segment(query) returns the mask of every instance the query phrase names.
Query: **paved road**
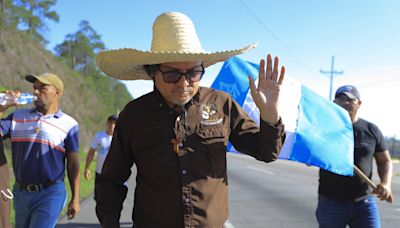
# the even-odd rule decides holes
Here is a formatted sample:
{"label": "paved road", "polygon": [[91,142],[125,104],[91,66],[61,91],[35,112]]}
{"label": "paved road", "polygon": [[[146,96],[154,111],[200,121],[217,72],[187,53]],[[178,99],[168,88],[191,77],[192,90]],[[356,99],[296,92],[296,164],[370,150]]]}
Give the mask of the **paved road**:
{"label": "paved road", "polygon": [[[95,202],[92,195],[85,200],[81,204],[81,210],[77,217],[72,220],[68,220],[66,216],[62,217],[58,222],[55,228],[97,228],[101,227],[101,226],[96,216],[95,211]],[[120,224],[122,228],[132,227],[132,217],[131,219],[133,204],[135,181],[133,177],[128,180],[128,187],[129,185],[127,196],[124,202],[123,209],[121,215]],[[133,169],[133,176],[136,176],[136,171],[137,170]]]}
{"label": "paved road", "polygon": [[[263,163],[246,156],[228,154],[229,191],[230,217],[226,227],[240,227],[253,228],[278,227],[282,228],[317,227],[317,223],[314,214],[316,203],[316,195],[318,183],[318,169],[314,167],[310,167],[303,164],[294,162],[281,160],[268,164]],[[394,167],[395,175],[393,179],[393,188],[395,200],[393,204],[383,203],[379,202],[378,205],[380,209],[382,221],[382,227],[387,228],[400,227],[400,165],[395,163]],[[76,219],[69,221],[64,218],[60,219],[59,224],[55,227],[64,228],[85,228],[100,227],[94,211],[95,204],[91,197],[81,203],[81,212]],[[121,219],[121,227],[131,227],[132,225],[130,216],[132,207],[134,181],[130,179],[128,197],[125,201]]]}

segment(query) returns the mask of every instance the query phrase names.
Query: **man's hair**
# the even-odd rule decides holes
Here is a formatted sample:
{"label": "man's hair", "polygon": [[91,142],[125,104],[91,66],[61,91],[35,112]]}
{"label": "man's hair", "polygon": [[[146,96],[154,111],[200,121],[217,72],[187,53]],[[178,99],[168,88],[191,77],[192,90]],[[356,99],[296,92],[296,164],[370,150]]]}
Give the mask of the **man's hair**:
{"label": "man's hair", "polygon": [[118,115],[112,115],[107,118],[107,122],[113,121],[117,121],[118,119]]}
{"label": "man's hair", "polygon": [[156,73],[159,68],[160,64],[146,64],[148,65],[143,65],[144,68],[147,74],[152,78],[154,78],[154,77]]}

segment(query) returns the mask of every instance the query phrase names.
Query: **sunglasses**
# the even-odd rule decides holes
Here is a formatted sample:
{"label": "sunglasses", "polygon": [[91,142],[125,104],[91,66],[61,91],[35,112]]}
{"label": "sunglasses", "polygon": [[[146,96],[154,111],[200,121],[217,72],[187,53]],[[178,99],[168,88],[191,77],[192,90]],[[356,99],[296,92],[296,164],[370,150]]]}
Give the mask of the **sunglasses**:
{"label": "sunglasses", "polygon": [[[196,82],[200,81],[205,72],[203,65],[201,65],[185,72],[181,72],[176,70],[170,71],[162,71],[159,66],[157,70],[161,72],[163,76],[163,80],[168,83],[176,83],[180,80],[182,76],[185,76],[186,80],[190,82]],[[201,69],[198,68],[202,67],[201,68]]]}

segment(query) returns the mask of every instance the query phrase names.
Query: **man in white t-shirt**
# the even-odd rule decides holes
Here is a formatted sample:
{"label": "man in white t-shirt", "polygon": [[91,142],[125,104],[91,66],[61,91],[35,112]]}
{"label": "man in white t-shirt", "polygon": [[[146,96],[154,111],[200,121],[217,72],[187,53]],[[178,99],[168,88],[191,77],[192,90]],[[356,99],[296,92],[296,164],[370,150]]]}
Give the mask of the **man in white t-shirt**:
{"label": "man in white t-shirt", "polygon": [[[96,169],[96,175],[101,174],[102,167],[108,153],[111,143],[114,130],[118,117],[117,115],[112,115],[107,118],[106,130],[101,131],[97,132],[90,146],[86,160],[85,177],[88,181],[92,176],[91,172],[89,168],[94,156],[95,152],[98,152],[97,158]],[[95,178],[96,183],[96,176]],[[96,191],[95,196],[96,198]]]}

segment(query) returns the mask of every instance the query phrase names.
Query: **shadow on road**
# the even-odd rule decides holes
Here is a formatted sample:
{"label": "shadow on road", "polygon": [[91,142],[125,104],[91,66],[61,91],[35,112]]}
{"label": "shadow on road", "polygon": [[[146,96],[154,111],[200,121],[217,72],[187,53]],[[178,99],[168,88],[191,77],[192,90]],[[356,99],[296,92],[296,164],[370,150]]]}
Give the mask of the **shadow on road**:
{"label": "shadow on road", "polygon": [[[67,224],[59,224],[54,227],[58,228],[101,228],[101,225],[97,223],[69,223]],[[128,228],[132,227],[133,223],[120,223],[120,227],[123,228]]]}

